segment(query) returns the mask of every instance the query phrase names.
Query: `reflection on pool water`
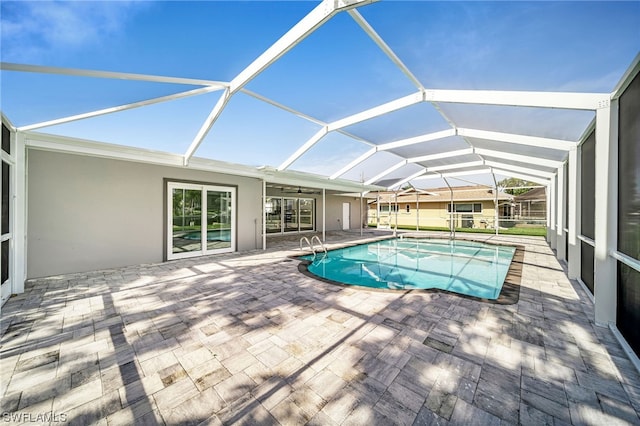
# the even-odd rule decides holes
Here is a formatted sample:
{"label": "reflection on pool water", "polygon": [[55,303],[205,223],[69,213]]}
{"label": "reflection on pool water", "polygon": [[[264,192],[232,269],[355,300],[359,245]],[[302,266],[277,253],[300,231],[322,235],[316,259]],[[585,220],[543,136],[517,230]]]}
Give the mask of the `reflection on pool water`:
{"label": "reflection on pool water", "polygon": [[[206,239],[209,241],[231,241],[231,231],[227,229],[218,229],[216,230],[208,230]],[[181,238],[189,240],[201,240],[201,231],[191,231],[181,236]]]}
{"label": "reflection on pool water", "polygon": [[311,254],[300,258],[309,261],[308,271],[319,277],[340,283],[383,289],[440,289],[485,299],[498,299],[515,251],[515,247],[494,245],[469,241],[407,238],[387,240],[330,251],[326,256],[319,254],[314,258]]}

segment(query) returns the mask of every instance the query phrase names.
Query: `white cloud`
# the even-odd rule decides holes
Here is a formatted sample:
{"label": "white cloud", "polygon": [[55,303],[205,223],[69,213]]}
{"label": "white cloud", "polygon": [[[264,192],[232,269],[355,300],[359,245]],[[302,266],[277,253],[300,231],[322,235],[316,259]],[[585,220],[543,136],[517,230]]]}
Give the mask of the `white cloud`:
{"label": "white cloud", "polygon": [[126,24],[136,11],[145,6],[149,2],[117,1],[32,1],[25,2],[9,1],[2,4],[1,32],[2,40],[2,56],[4,61],[19,61],[32,62],[45,57],[56,56],[65,50],[76,50],[93,46],[99,43],[101,39],[120,35],[124,30]]}

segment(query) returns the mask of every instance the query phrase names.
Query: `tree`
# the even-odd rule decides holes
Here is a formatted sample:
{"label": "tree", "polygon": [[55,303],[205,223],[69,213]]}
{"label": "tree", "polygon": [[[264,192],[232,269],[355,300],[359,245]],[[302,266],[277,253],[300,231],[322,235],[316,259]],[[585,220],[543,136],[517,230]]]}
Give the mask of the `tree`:
{"label": "tree", "polygon": [[539,186],[538,184],[521,179],[517,178],[506,178],[498,182],[498,188],[509,188],[503,191],[514,196],[520,195],[529,191],[531,186]]}

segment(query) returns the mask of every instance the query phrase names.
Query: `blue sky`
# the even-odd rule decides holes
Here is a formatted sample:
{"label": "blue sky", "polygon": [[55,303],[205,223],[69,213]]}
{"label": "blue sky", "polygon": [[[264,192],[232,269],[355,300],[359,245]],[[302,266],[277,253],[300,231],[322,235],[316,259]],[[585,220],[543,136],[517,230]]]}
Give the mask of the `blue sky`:
{"label": "blue sky", "polygon": [[[640,49],[640,2],[405,2],[383,1],[358,10],[425,86],[436,88],[610,92]],[[2,61],[6,62],[211,79],[229,81],[315,6],[318,2],[160,2],[146,1],[46,2],[2,1]],[[322,120],[331,121],[413,92],[415,88],[346,13],[339,14],[252,81],[246,88]],[[191,89],[184,86],[45,75],[2,71],[2,111],[18,126]],[[277,166],[320,127],[245,95],[235,95],[196,155],[234,162]],[[216,93],[49,128],[44,131],[183,154],[220,94]],[[445,121],[425,104],[348,128],[353,134],[381,143],[447,127]],[[591,117],[530,115],[536,119],[515,123],[523,114],[502,110],[450,106],[448,113],[463,122],[469,121],[498,130],[508,116],[512,127],[527,133],[546,132],[539,123],[568,122],[571,128],[557,138],[573,138]],[[368,147],[343,135],[331,135],[292,167],[330,174],[363,152]]]}

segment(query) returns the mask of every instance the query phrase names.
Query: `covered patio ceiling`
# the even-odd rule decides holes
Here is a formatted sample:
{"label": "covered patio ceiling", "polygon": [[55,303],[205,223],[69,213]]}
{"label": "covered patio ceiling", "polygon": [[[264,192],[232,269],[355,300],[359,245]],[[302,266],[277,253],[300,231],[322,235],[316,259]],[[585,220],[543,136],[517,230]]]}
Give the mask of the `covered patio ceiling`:
{"label": "covered patio ceiling", "polygon": [[[345,184],[345,189],[398,188],[406,184],[426,188],[461,183],[495,184],[506,177],[514,177],[545,186],[595,124],[595,111],[608,105],[630,63],[638,64],[640,9],[639,3],[515,3],[473,6],[465,3],[407,2],[376,2],[369,0],[325,0],[318,4],[269,3],[270,11],[287,11],[286,17],[301,16],[292,24],[281,18],[266,28],[256,58],[236,67],[186,73],[197,77],[98,70],[92,67],[71,68],[49,55],[51,66],[2,61],[2,111],[18,131],[41,138],[40,132],[178,154],[183,166],[207,167],[200,158],[249,165],[274,180],[293,185],[292,176],[310,188]],[[204,15],[237,10],[237,15],[224,15],[235,22],[246,18],[247,6],[198,2],[181,7],[199,7]],[[617,15],[616,30],[592,34],[595,24]],[[219,58],[239,64],[248,54],[236,51],[236,56]],[[3,61],[23,56],[3,46]],[[484,50],[470,57],[457,57],[464,42],[467,56],[473,48]],[[442,28],[444,19],[458,19],[460,27]],[[207,39],[212,51],[225,38]],[[575,21],[570,28],[558,28],[570,18]],[[498,41],[515,37],[514,45]],[[520,21],[507,26],[506,18]],[[472,14],[490,14],[483,20]],[[261,10],[265,5],[251,4]]]}

